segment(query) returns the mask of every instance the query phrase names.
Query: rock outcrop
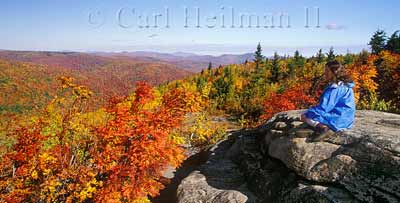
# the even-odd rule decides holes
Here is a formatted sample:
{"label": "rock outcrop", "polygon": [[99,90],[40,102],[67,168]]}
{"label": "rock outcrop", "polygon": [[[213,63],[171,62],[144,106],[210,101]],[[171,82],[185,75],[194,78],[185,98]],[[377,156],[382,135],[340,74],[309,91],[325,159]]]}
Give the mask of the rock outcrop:
{"label": "rock outcrop", "polygon": [[248,202],[284,202],[289,203],[308,202],[336,202],[340,203],[365,202],[400,202],[400,115],[374,111],[357,111],[355,123],[353,129],[336,134],[321,142],[312,142],[310,138],[315,132],[305,124],[299,121],[300,111],[290,111],[277,114],[260,128],[253,130],[232,133],[227,140],[222,141],[209,150],[210,156],[209,160],[183,180],[177,190],[178,203],[201,202],[241,203]]}

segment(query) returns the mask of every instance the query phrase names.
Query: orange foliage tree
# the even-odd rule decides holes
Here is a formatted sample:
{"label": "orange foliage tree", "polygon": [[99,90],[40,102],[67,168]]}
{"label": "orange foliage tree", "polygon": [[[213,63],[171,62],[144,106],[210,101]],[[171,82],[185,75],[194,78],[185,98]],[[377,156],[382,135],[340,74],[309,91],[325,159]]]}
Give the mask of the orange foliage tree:
{"label": "orange foliage tree", "polygon": [[183,152],[171,135],[172,130],[179,126],[186,112],[197,110],[199,106],[194,105],[193,99],[199,97],[180,89],[172,89],[164,94],[159,105],[149,105],[154,99],[153,89],[145,83],[138,83],[135,91],[135,95],[131,97],[113,98],[105,109],[106,119],[98,125],[90,125],[82,107],[91,95],[91,91],[83,86],[75,85],[70,77],[61,77],[64,90],[70,89],[70,101],[66,103],[64,98],[57,98],[53,103],[61,103],[66,104],[62,110],[55,110],[55,104],[34,120],[31,124],[22,126],[12,134],[16,140],[12,148],[1,156],[0,173],[0,202],[148,202],[148,195],[155,196],[163,186],[160,179],[162,171],[169,165],[179,166],[184,158]]}
{"label": "orange foliage tree", "polygon": [[376,57],[376,67],[378,74],[376,81],[379,85],[378,90],[380,98],[384,99],[387,101],[392,101],[396,108],[397,108],[397,112],[400,112],[400,54],[391,53],[387,51],[383,51]]}
{"label": "orange foliage tree", "polygon": [[377,75],[377,71],[375,66],[374,63],[377,57],[375,55],[371,55],[364,59],[360,59],[353,64],[347,67],[348,72],[355,84],[355,87],[353,88],[355,96],[356,102],[368,100],[370,96],[375,94],[378,87],[378,85],[374,80]]}
{"label": "orange foliage tree", "polygon": [[174,128],[178,126],[181,122],[185,113],[191,109],[187,105],[189,101],[187,96],[180,89],[175,89],[165,94],[161,105],[155,109],[149,109],[143,108],[145,104],[152,100],[154,96],[150,87],[144,83],[139,83],[135,93],[135,98],[129,102],[122,102],[125,100],[120,100],[114,101],[106,110],[115,117],[105,125],[97,130],[97,136],[92,153],[94,157],[94,162],[99,168],[99,172],[104,180],[104,185],[98,192],[95,198],[98,202],[107,202],[111,200],[135,200],[146,197],[148,195],[155,196],[163,186],[159,180],[162,170],[171,164],[177,168],[183,159],[182,149],[177,146],[173,139],[168,136]]}
{"label": "orange foliage tree", "polygon": [[307,95],[307,90],[302,86],[298,85],[285,90],[281,93],[272,92],[269,96],[264,102],[264,113],[261,117],[261,120],[265,120],[269,119],[276,113],[283,111],[293,110],[297,109],[306,108],[311,105],[317,103],[314,97]]}

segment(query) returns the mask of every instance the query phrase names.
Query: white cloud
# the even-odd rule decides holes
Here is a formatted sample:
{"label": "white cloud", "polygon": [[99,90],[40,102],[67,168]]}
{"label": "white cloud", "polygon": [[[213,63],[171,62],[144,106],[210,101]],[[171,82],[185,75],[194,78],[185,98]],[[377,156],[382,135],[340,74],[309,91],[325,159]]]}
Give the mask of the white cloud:
{"label": "white cloud", "polygon": [[340,25],[336,23],[328,23],[330,24],[326,25],[326,29],[331,30],[342,30],[346,28],[344,25]]}
{"label": "white cloud", "polygon": [[156,34],[152,34],[147,37],[151,38],[158,37],[160,35]]}

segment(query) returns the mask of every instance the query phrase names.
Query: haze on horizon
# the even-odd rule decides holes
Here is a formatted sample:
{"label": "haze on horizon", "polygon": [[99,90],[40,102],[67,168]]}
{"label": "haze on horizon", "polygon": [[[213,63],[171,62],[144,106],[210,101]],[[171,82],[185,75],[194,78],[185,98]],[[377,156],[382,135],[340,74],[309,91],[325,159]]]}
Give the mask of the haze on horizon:
{"label": "haze on horizon", "polygon": [[276,50],[280,54],[291,54],[298,49],[304,55],[312,55],[321,47],[326,53],[331,45],[337,53],[358,52],[366,48],[371,35],[378,29],[382,29],[391,34],[400,27],[395,17],[400,6],[400,1],[390,0],[383,2],[372,0],[361,1],[350,1],[340,0],[334,1],[310,0],[302,0],[294,2],[287,0],[282,1],[262,0],[243,1],[221,0],[183,0],[154,0],[150,1],[122,0],[109,1],[93,0],[83,1],[79,0],[61,1],[42,0],[34,1],[19,1],[5,0],[0,2],[0,25],[2,29],[0,33],[0,49],[11,50],[76,51],[103,51],[107,52],[134,51],[149,51],[170,53],[183,52],[214,55],[229,54],[239,54],[253,52],[258,42],[262,43],[266,56],[272,55]]}

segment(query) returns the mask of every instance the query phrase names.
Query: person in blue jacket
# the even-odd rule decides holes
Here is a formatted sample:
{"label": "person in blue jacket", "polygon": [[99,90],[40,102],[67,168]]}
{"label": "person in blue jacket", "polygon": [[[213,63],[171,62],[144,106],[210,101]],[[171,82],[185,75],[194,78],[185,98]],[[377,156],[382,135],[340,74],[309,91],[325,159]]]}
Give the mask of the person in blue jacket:
{"label": "person in blue jacket", "polygon": [[301,115],[301,120],[306,123],[317,129],[318,135],[312,140],[319,141],[341,130],[352,128],[353,126],[355,115],[355,102],[353,88],[355,84],[345,72],[343,66],[337,61],[331,61],[326,64],[325,69],[325,77],[331,84],[327,87],[326,87],[320,98],[319,104],[309,109]]}

